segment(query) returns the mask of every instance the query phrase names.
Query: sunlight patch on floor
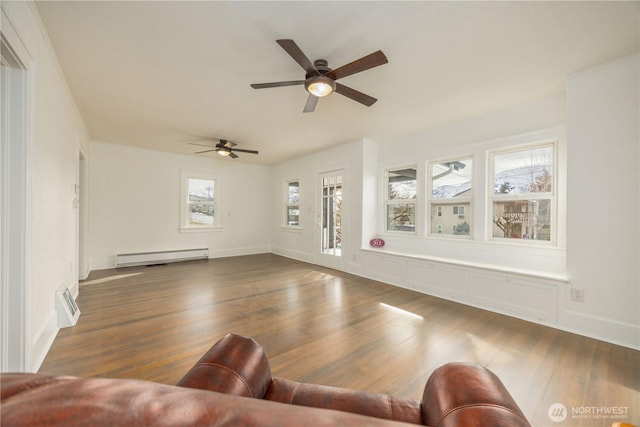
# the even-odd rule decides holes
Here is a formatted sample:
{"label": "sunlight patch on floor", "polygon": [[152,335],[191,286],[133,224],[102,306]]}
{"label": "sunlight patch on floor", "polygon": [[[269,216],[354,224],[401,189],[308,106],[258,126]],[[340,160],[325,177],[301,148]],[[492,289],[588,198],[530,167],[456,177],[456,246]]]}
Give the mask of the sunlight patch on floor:
{"label": "sunlight patch on floor", "polygon": [[380,305],[385,308],[396,313],[399,313],[404,315],[409,316],[415,319],[424,320],[423,316],[418,315],[409,311],[381,302]]}
{"label": "sunlight patch on floor", "polygon": [[136,272],[138,273],[123,274],[112,276],[102,278],[98,279],[80,282],[80,286],[99,284],[121,279],[139,275],[144,273],[142,272]]}

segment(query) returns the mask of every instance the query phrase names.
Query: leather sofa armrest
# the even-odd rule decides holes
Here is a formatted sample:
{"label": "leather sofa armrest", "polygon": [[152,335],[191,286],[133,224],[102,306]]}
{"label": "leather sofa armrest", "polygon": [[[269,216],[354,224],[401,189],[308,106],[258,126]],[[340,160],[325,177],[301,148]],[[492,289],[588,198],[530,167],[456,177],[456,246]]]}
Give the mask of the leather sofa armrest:
{"label": "leather sofa armrest", "polygon": [[183,387],[207,390],[233,395],[263,399],[272,379],[270,367],[263,348],[253,339],[234,334],[228,334],[214,344],[176,385]]}
{"label": "leather sofa armrest", "polygon": [[462,427],[483,425],[496,427],[505,426],[531,427],[524,415],[502,383],[494,373],[481,365],[460,363],[449,363],[437,369],[430,377],[425,387],[423,395],[423,415],[426,425],[437,427]]}

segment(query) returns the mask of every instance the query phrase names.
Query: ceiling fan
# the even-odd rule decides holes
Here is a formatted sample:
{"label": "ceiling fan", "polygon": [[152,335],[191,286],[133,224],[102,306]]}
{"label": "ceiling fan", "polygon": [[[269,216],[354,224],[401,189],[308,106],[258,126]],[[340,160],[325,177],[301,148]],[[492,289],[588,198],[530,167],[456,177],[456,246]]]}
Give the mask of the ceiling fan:
{"label": "ceiling fan", "polygon": [[193,154],[200,154],[215,151],[220,155],[226,157],[230,157],[234,159],[240,156],[234,153],[237,152],[254,154],[258,154],[259,152],[255,150],[248,150],[244,149],[232,148],[238,145],[233,142],[229,141],[225,139],[220,139],[218,143],[214,146],[194,143],[188,143],[191,145],[195,145],[204,147],[208,147],[210,149],[200,151]]}
{"label": "ceiling fan", "polygon": [[275,41],[306,71],[305,80],[286,81],[269,83],[250,84],[252,88],[257,89],[299,85],[304,85],[309,94],[303,112],[313,112],[320,97],[326,96],[336,92],[366,106],[373,106],[377,99],[346,86],[336,82],[336,80],[388,63],[387,59],[383,52],[379,50],[350,63],[336,69],[331,69],[325,59],[317,59],[312,63],[292,39],[281,39]]}

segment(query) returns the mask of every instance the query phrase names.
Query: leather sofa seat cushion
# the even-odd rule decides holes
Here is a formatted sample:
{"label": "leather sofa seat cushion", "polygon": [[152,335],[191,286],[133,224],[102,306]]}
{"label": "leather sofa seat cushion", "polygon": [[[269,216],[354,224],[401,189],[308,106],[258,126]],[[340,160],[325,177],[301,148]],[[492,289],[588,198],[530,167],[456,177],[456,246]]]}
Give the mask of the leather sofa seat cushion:
{"label": "leather sofa seat cushion", "polygon": [[204,354],[194,366],[177,384],[178,386],[212,391],[240,396],[263,399],[272,379],[270,367],[265,353],[262,347],[251,338],[232,334],[227,334]]}
{"label": "leather sofa seat cushion", "polygon": [[271,385],[264,399],[296,405],[337,410],[365,415],[378,418],[418,424],[422,424],[421,402],[416,399],[403,398],[348,389],[315,384],[300,383],[295,381],[275,377],[272,381]]}

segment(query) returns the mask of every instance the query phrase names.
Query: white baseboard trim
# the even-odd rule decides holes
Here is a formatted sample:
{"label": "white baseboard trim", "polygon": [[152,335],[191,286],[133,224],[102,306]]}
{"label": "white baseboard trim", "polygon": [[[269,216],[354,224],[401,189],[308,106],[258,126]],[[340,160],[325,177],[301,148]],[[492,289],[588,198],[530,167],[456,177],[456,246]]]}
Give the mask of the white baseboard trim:
{"label": "white baseboard trim", "polygon": [[30,372],[38,372],[54,341],[59,331],[57,324],[57,312],[54,310],[49,317],[47,321],[34,337],[31,341],[30,356]]}
{"label": "white baseboard trim", "polygon": [[630,348],[636,350],[640,350],[640,325],[635,325],[605,318],[588,314],[580,313],[569,310],[559,313],[559,323],[556,327],[562,330],[606,342]]}
{"label": "white baseboard trim", "polygon": [[278,255],[293,259],[304,262],[315,264],[315,260],[313,255],[305,252],[291,250],[289,249],[274,247],[272,247],[271,250],[272,253]]}
{"label": "white baseboard trim", "polygon": [[262,246],[258,247],[254,247],[234,248],[222,250],[219,250],[215,248],[209,248],[209,259],[216,258],[221,258],[237,256],[253,255],[271,252],[271,248],[267,246]]}
{"label": "white baseboard trim", "polygon": [[115,256],[109,257],[92,258],[90,261],[90,271],[96,270],[100,270],[109,269],[115,268]]}

